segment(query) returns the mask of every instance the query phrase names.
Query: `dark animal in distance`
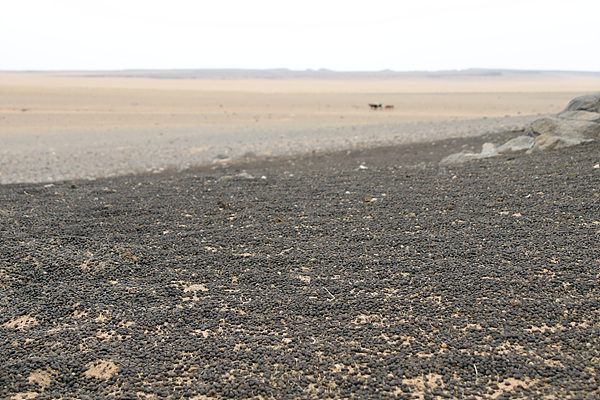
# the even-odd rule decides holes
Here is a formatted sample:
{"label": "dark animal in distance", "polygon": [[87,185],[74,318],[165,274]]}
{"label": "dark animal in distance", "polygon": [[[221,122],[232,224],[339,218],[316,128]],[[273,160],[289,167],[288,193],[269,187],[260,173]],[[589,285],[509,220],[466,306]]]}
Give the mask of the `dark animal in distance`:
{"label": "dark animal in distance", "polygon": [[368,104],[371,109],[376,110],[379,108],[380,109],[382,109],[382,104],[376,104],[370,103]]}

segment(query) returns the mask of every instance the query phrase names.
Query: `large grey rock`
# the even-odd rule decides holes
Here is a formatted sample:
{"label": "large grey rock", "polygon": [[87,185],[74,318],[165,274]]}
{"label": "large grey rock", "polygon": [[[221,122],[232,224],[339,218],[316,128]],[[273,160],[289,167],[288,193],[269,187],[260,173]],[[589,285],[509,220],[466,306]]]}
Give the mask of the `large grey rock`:
{"label": "large grey rock", "polygon": [[482,145],[482,150],[480,154],[478,155],[482,156],[480,158],[490,157],[498,154],[497,150],[497,146],[493,143],[487,142]]}
{"label": "large grey rock", "polygon": [[517,151],[522,151],[527,150],[533,147],[535,140],[532,136],[520,136],[510,140],[504,144],[496,148],[496,152],[500,154],[503,153]]}
{"label": "large grey rock", "polygon": [[454,153],[446,157],[440,161],[439,165],[445,165],[458,164],[478,158],[480,153],[476,153],[468,151],[463,151],[458,153]]}
{"label": "large grey rock", "polygon": [[564,111],[560,113],[559,112],[558,117],[563,119],[576,120],[586,121],[600,123],[600,113],[585,111]]}
{"label": "large grey rock", "polygon": [[574,137],[556,136],[543,134],[536,137],[534,146],[526,152],[529,153],[540,151],[551,150],[575,146],[590,140],[582,138]]}
{"label": "large grey rock", "polygon": [[547,118],[541,118],[534,121],[526,127],[525,132],[527,135],[535,137],[540,135],[555,136],[571,138],[597,138],[600,134],[600,124],[584,120],[567,119],[554,117]]}
{"label": "large grey rock", "polygon": [[600,112],[600,92],[596,93],[577,97],[570,101],[564,111],[581,111]]}

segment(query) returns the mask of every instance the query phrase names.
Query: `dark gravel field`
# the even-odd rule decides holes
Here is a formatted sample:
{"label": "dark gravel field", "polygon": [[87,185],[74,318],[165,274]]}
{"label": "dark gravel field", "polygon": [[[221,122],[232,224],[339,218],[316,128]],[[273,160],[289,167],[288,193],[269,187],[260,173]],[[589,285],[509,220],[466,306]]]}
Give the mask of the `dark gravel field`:
{"label": "dark gravel field", "polygon": [[325,398],[356,399],[600,399],[600,168],[600,145],[596,142],[558,151],[533,154],[515,153],[455,166],[438,166],[444,156],[490,139],[485,137],[299,156],[238,161],[182,171],[46,184],[13,184],[0,187],[0,397],[8,399],[321,399]]}

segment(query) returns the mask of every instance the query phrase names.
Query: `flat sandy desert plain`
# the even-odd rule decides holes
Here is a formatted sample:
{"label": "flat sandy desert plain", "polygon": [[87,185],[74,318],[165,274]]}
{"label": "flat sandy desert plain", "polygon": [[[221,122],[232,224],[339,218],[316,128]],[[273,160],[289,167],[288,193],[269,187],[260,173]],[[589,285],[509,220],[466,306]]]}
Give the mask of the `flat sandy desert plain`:
{"label": "flat sandy desert plain", "polygon": [[[323,149],[342,148],[386,142],[397,143],[424,141],[453,136],[468,136],[517,128],[530,120],[532,115],[560,112],[572,97],[592,92],[600,86],[600,73],[532,72],[476,70],[429,73],[303,71],[276,70],[262,71],[226,70],[200,70],[193,71],[52,72],[0,72],[0,183],[52,181],[73,178],[86,178],[174,167],[178,168],[246,155],[274,155]],[[382,104],[382,109],[370,109],[369,103]]]}

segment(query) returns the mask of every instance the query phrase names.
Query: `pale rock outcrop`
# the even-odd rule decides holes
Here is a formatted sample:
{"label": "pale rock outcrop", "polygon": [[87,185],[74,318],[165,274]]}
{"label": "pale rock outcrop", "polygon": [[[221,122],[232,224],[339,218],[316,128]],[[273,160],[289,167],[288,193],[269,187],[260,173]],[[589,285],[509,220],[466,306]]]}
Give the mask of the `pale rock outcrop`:
{"label": "pale rock outcrop", "polygon": [[535,144],[528,152],[551,150],[575,146],[591,139],[584,139],[575,137],[561,136],[555,136],[543,134],[536,137]]}
{"label": "pale rock outcrop", "polygon": [[534,138],[530,136],[520,136],[510,140],[504,144],[499,146],[493,143],[488,142],[483,144],[482,149],[480,153],[476,153],[468,151],[464,151],[459,153],[455,153],[443,159],[440,163],[442,165],[456,164],[475,159],[489,158],[495,156],[505,153],[515,151],[522,151],[530,149],[534,144]]}
{"label": "pale rock outcrop", "polygon": [[528,152],[548,150],[574,146],[600,137],[600,92],[588,95],[580,96],[570,101],[566,108],[555,117],[545,118],[541,118],[532,122],[526,129],[526,133],[531,136],[535,137],[535,144]]}
{"label": "pale rock outcrop", "polygon": [[587,139],[593,138],[597,138],[600,133],[600,124],[586,120],[570,119],[555,117],[550,117],[546,118],[541,118],[534,121],[526,127],[525,132],[528,136],[536,137],[540,135],[558,136],[563,137]]}
{"label": "pale rock outcrop", "polygon": [[600,113],[600,92],[595,93],[587,95],[580,96],[571,100],[567,106],[564,111],[587,111],[591,112]]}
{"label": "pale rock outcrop", "polygon": [[515,151],[522,151],[530,149],[534,144],[534,138],[530,136],[520,136],[510,140],[503,145],[499,146],[496,150],[498,154]]}
{"label": "pale rock outcrop", "polygon": [[492,157],[506,152],[527,150],[527,153],[556,149],[574,146],[600,138],[600,92],[578,97],[570,101],[566,108],[560,113],[555,116],[539,118],[530,123],[525,129],[526,136],[520,136],[498,147],[491,143],[485,143],[480,153],[467,152],[455,153],[443,159],[440,164],[444,165],[460,163],[470,160]]}
{"label": "pale rock outcrop", "polygon": [[585,111],[577,110],[579,111],[564,111],[558,114],[558,118],[566,119],[569,120],[573,120],[586,121],[600,123],[600,113]]}

